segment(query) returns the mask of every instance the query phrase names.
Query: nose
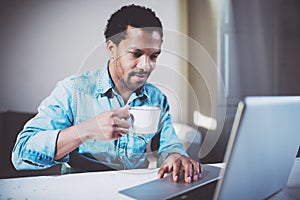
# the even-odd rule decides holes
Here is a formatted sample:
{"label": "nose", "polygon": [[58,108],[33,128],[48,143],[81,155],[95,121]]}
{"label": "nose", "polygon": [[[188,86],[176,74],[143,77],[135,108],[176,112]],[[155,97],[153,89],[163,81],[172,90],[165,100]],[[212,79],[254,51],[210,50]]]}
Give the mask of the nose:
{"label": "nose", "polygon": [[150,58],[149,58],[145,55],[144,55],[140,57],[139,60],[138,65],[137,63],[137,68],[142,69],[145,71],[148,71],[152,68]]}

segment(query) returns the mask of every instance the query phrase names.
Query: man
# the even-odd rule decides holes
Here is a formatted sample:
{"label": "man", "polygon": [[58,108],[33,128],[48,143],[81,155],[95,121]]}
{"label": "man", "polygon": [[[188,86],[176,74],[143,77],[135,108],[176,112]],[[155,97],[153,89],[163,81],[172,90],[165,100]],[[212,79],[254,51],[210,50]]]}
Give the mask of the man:
{"label": "man", "polygon": [[[148,166],[146,155],[146,149],[152,139],[159,135],[159,146],[157,152],[160,168],[158,172],[160,179],[167,173],[173,172],[173,180],[178,181],[182,171],[185,182],[198,181],[201,171],[201,165],[188,157],[182,145],[178,140],[172,126],[167,97],[157,88],[146,81],[155,67],[157,58],[161,52],[161,47],[163,34],[161,22],[152,10],[140,6],[132,5],[123,7],[112,15],[107,24],[105,32],[106,46],[109,56],[108,66],[103,68],[70,77],[60,82],[50,96],[45,99],[38,108],[38,114],[26,124],[17,139],[12,155],[12,161],[16,169],[44,169],[59,164],[70,163],[72,168],[87,171],[107,169],[119,169],[144,168]],[[141,105],[159,106],[161,110],[159,129],[157,133],[139,135],[130,131],[129,114],[129,106],[143,106]],[[89,168],[90,162],[93,169]]]}

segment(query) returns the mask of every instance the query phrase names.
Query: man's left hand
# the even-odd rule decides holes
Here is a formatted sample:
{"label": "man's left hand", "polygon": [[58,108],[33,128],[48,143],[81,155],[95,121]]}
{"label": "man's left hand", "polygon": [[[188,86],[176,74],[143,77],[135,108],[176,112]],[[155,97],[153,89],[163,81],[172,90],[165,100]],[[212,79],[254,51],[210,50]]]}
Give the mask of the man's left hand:
{"label": "man's left hand", "polygon": [[193,181],[198,181],[201,175],[202,168],[200,163],[180,154],[170,154],[163,163],[160,168],[158,172],[159,178],[163,178],[166,173],[174,172],[173,173],[172,178],[174,182],[178,182],[181,176],[179,175],[181,174],[184,176],[182,177],[186,183],[190,183]]}

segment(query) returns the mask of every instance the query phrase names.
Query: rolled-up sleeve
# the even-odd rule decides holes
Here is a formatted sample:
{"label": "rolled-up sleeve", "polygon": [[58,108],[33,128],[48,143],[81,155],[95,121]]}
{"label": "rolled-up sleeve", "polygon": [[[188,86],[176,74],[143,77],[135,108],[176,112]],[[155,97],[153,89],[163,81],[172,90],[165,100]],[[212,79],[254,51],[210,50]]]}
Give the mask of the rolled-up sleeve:
{"label": "rolled-up sleeve", "polygon": [[59,160],[53,160],[56,152],[56,144],[59,132],[68,127],[72,126],[73,122],[72,107],[72,86],[70,80],[65,80],[57,84],[50,96],[45,99],[38,108],[38,114],[26,123],[23,129],[19,134],[12,152],[12,163],[17,170],[29,170],[44,169],[61,163],[68,162],[69,158],[68,155]]}
{"label": "rolled-up sleeve", "polygon": [[29,132],[23,132],[18,138],[12,154],[12,161],[14,165],[17,170],[40,169],[48,168],[54,165],[63,163],[68,161],[68,155],[58,161],[55,161],[54,158],[57,137],[59,133],[59,130],[52,130],[40,132],[34,135]]}

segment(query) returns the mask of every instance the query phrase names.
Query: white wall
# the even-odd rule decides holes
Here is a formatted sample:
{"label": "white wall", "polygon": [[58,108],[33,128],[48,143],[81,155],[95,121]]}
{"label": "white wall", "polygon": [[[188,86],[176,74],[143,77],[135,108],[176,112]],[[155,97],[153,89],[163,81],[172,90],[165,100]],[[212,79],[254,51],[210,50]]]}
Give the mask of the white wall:
{"label": "white wall", "polygon": [[[217,91],[216,85],[217,87],[217,13],[214,12],[213,1],[211,0],[188,0],[189,16],[189,29],[188,27],[190,37],[193,38],[198,45],[204,49],[200,52],[201,48],[197,49],[190,44],[189,51],[189,56],[191,60],[195,60],[191,65],[189,73],[189,78],[196,94],[199,106],[194,103],[190,108],[190,112],[197,110],[206,115],[209,116],[215,117],[216,114],[213,112],[216,102],[215,98]],[[190,104],[193,104],[193,100],[190,98]],[[208,59],[211,62],[207,62]],[[205,71],[209,71],[206,74]]]}
{"label": "white wall", "polygon": [[[86,1],[82,0],[70,1],[48,1],[29,0],[16,3],[7,1],[1,4],[0,13],[0,45],[0,90],[1,94],[0,99],[0,111],[12,110],[30,112],[36,112],[36,108],[40,103],[53,89],[58,81],[68,76],[89,68],[94,68],[107,62],[107,57],[104,50],[100,50],[104,43],[104,38],[103,33],[106,22],[112,12],[124,5],[134,3],[151,7],[161,19],[165,29],[175,31],[168,31],[171,35],[175,32],[181,32],[185,30],[184,15],[186,14],[184,1],[177,0],[127,1],[120,0],[102,1]],[[184,86],[181,85],[178,78],[182,75],[186,76],[186,68],[181,66],[181,62],[177,55],[168,55],[167,50],[173,50],[176,52],[180,52],[182,48],[182,43],[174,41],[168,41],[168,36],[165,36],[164,50],[158,62],[157,72],[154,73],[151,80],[167,88],[167,92],[170,97],[170,102],[176,103],[171,110],[174,116],[174,121],[185,121],[182,111],[186,109],[187,103]],[[171,71],[176,76],[169,76]],[[179,96],[181,96],[180,102],[177,102]],[[94,51],[91,50],[98,46]]]}

